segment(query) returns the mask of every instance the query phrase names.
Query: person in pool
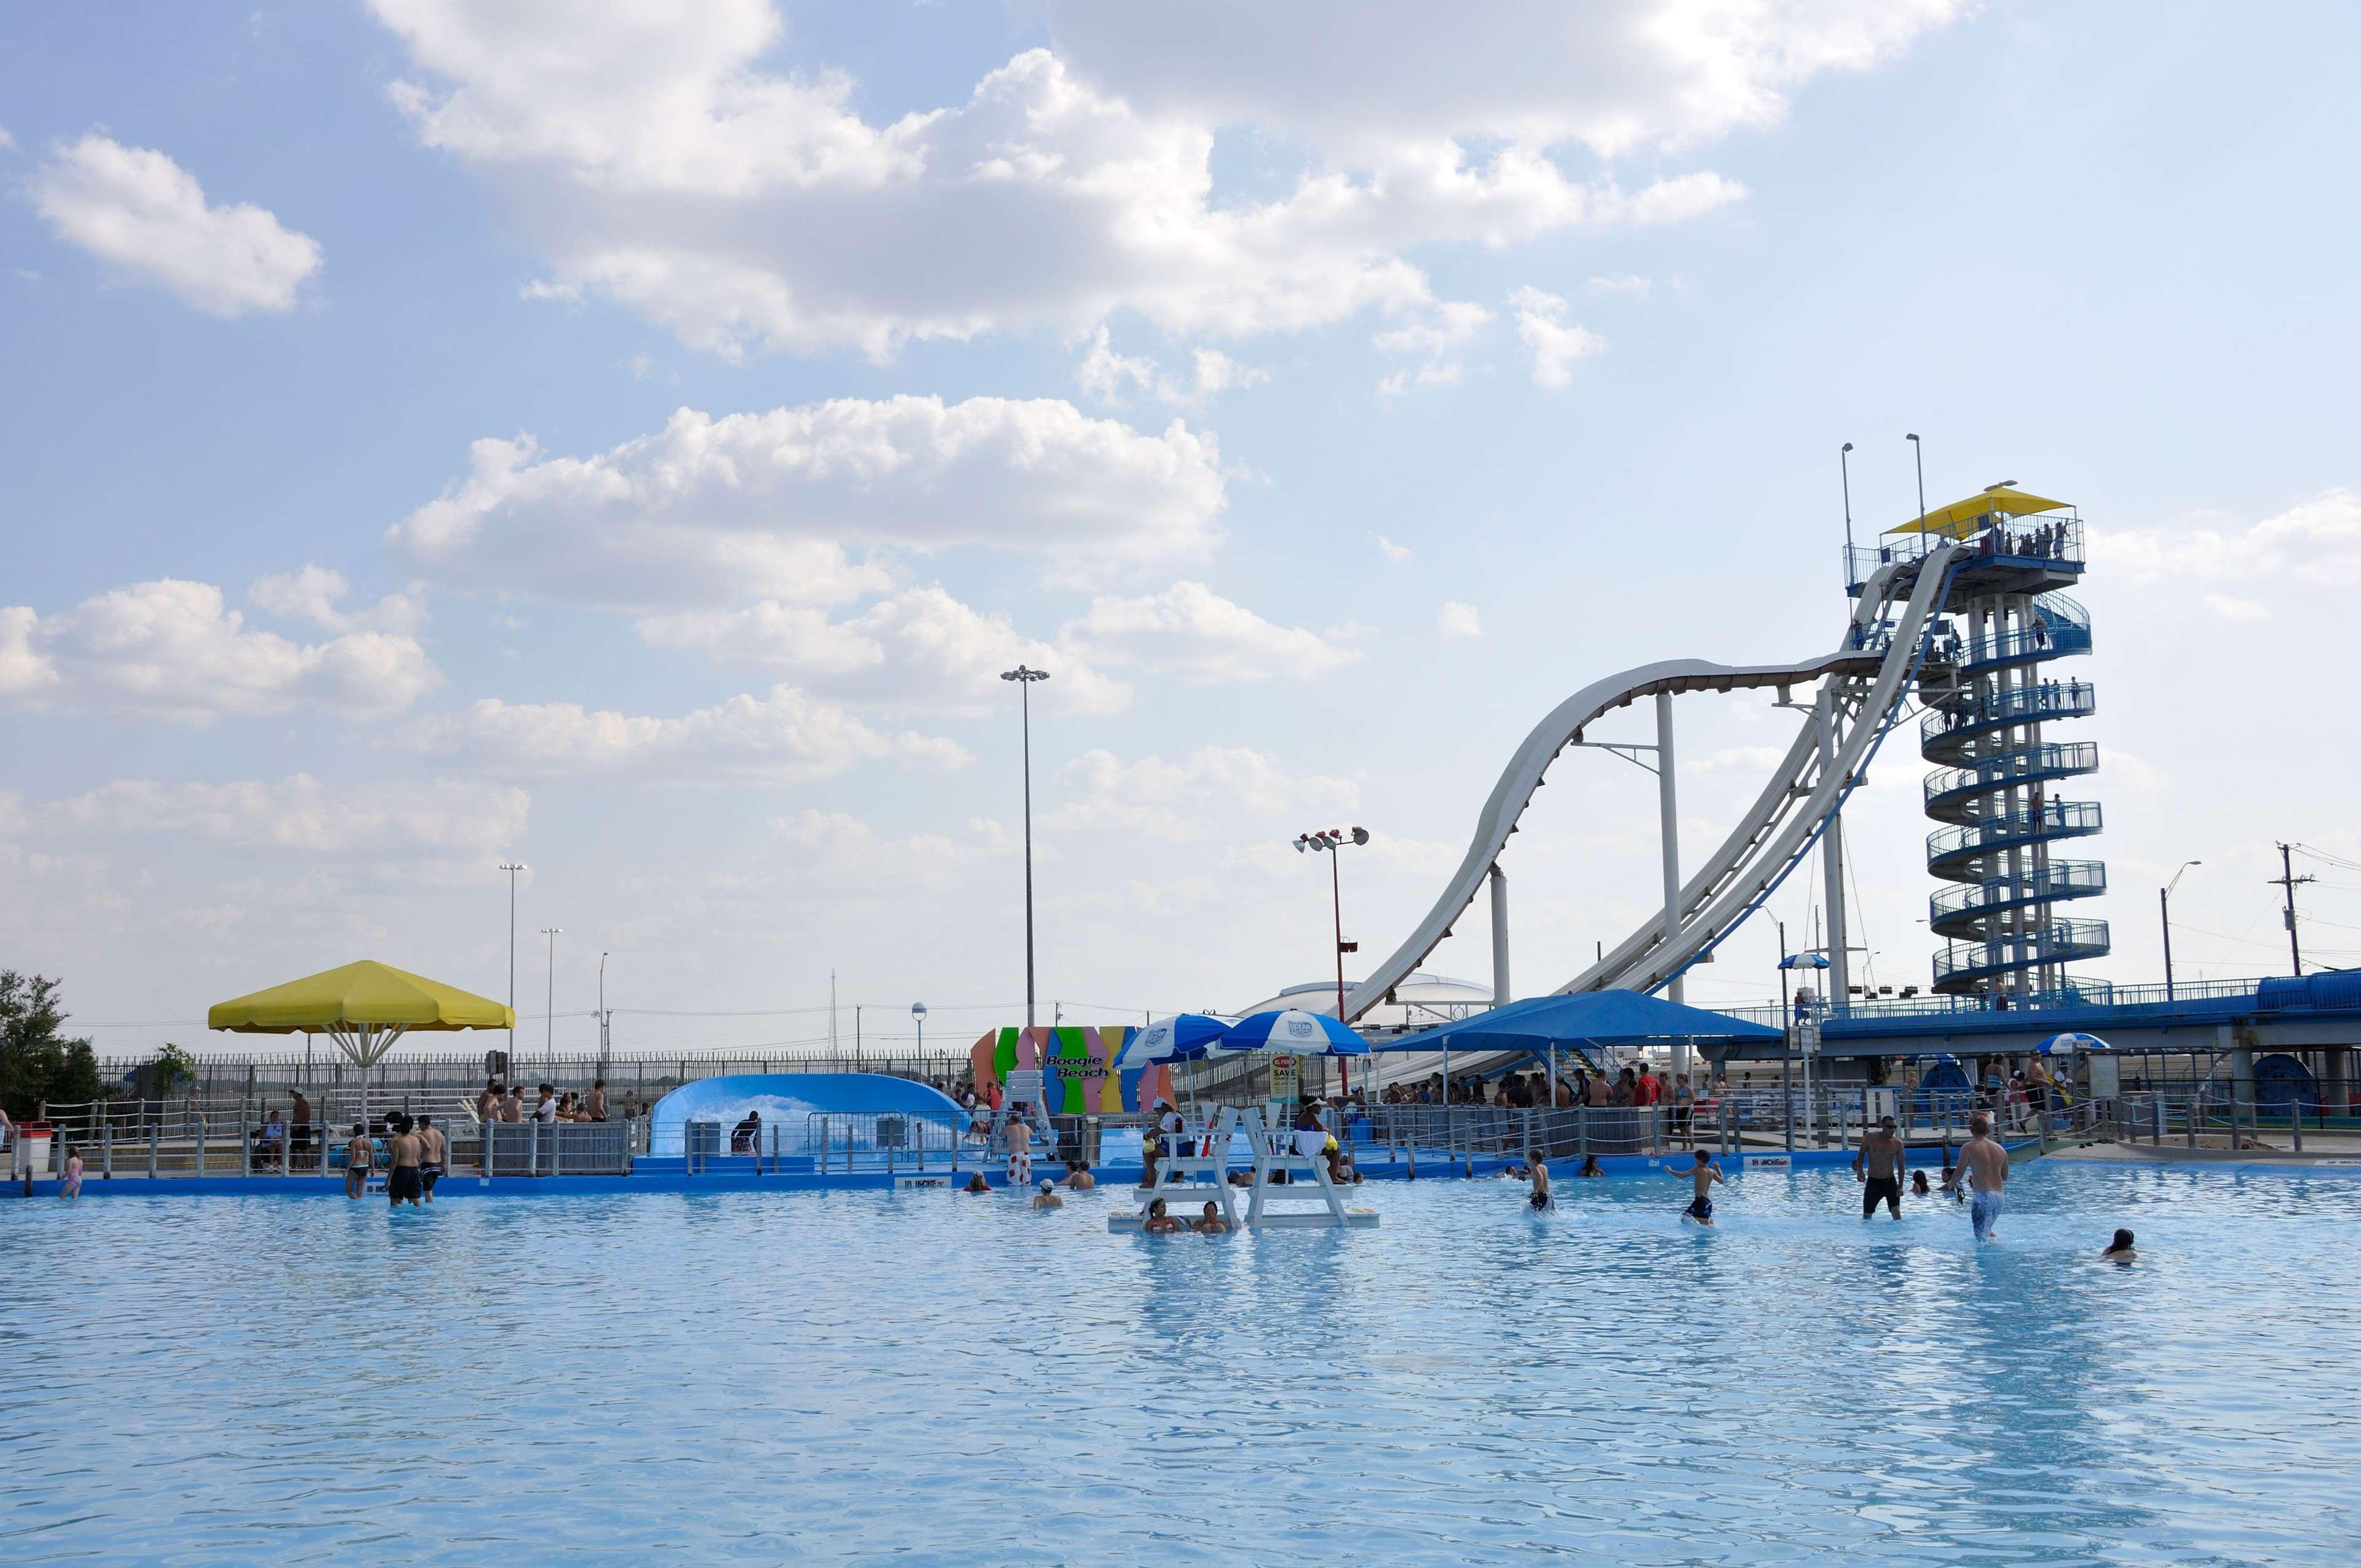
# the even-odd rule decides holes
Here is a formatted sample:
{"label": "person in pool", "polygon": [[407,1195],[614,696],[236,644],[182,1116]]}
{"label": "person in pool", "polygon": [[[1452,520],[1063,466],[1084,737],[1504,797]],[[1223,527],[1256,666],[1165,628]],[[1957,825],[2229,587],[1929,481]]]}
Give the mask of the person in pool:
{"label": "person in pool", "polygon": [[1607,1175],[1599,1166],[1596,1156],[1586,1154],[1583,1158],[1583,1162],[1576,1173],[1577,1179],[1602,1179]]}
{"label": "person in pool", "polygon": [[1192,1224],[1191,1228],[1201,1234],[1226,1234],[1232,1228],[1222,1216],[1215,1202],[1209,1200],[1203,1205],[1202,1217]]}
{"label": "person in pool", "polygon": [[1094,1190],[1096,1183],[1095,1179],[1086,1165],[1077,1161],[1069,1161],[1067,1167],[1065,1184],[1070,1190],[1086,1191]]}
{"label": "person in pool", "polygon": [[1536,1212],[1548,1211],[1553,1205],[1549,1170],[1542,1151],[1537,1148],[1528,1151],[1527,1165],[1532,1186],[1528,1200],[1530,1207]]}
{"label": "person in pool", "polygon": [[1964,1175],[1973,1190],[1970,1206],[1972,1231],[1979,1243],[1996,1239],[1996,1225],[2003,1208],[2009,1165],[2007,1151],[1991,1135],[1991,1118],[1979,1112],[1970,1118],[1971,1139],[1960,1147],[1959,1175]]}
{"label": "person in pool", "polygon": [[1143,1227],[1146,1234],[1170,1234],[1184,1229],[1183,1223],[1168,1213],[1166,1199],[1157,1198],[1151,1201]]}
{"label": "person in pool", "polygon": [[1929,1185],[1927,1172],[1921,1168],[1912,1171],[1911,1194],[1915,1197],[1930,1196],[1932,1190]]}
{"label": "person in pool", "polygon": [[2113,1240],[2101,1255],[2102,1259],[2121,1264],[2127,1264],[2136,1259],[2134,1233],[2130,1229],[2119,1228],[2114,1232]]}
{"label": "person in pool", "polygon": [[1036,1193],[1030,1206],[1037,1210],[1047,1210],[1062,1208],[1065,1201],[1056,1193],[1054,1182],[1049,1178],[1042,1178],[1038,1181]]}
{"label": "person in pool", "polygon": [[1684,1219],[1709,1228],[1714,1224],[1710,1194],[1712,1186],[1724,1182],[1724,1176],[1720,1168],[1705,1149],[1692,1151],[1690,1167],[1685,1170],[1666,1168],[1666,1174],[1693,1180],[1694,1198],[1684,1212]]}
{"label": "person in pool", "polygon": [[988,1182],[983,1173],[979,1171],[972,1174],[966,1186],[962,1190],[967,1194],[988,1194],[991,1190]]}

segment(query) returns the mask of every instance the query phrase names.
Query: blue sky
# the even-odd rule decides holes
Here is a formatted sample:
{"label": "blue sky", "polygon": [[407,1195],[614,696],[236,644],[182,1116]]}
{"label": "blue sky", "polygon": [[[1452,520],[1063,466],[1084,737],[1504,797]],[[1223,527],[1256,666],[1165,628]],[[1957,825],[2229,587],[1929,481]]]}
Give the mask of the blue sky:
{"label": "blue sky", "polygon": [[[2158,972],[2152,888],[2189,857],[2174,951],[2187,972],[2246,975],[2279,965],[2274,838],[2354,858],[2336,619],[2361,571],[2355,427],[2354,13],[2347,7],[1619,5],[1497,10],[944,5],[477,6],[389,0],[376,5],[17,10],[0,27],[0,427],[7,431],[0,634],[2,963],[61,975],[86,1021],[192,1020],[217,998],[368,953],[499,993],[507,970],[503,857],[532,862],[520,925],[559,926],[558,1012],[583,1012],[601,949],[618,1007],[760,1012],[851,998],[980,1028],[1022,992],[1015,718],[998,668],[1046,663],[1035,748],[1044,995],[1128,1008],[1243,1004],[1324,968],[1325,879],[1284,847],[1300,828],[1364,821],[1378,843],[1347,864],[1347,935],[1388,949],[1433,899],[1510,747],[1559,696],[1609,671],[1660,657],[1793,658],[1832,642],[1841,612],[1835,448],[1849,439],[1864,533],[1915,506],[1905,429],[1925,435],[1934,499],[2015,477],[2092,519],[2101,741],[2119,979]],[[1539,989],[1645,917],[1655,872],[1652,781],[1595,755],[1565,764],[1510,857],[1520,983]],[[1916,759],[1897,740],[1852,812],[1861,910],[1882,981],[1926,980]],[[1684,839],[1699,850],[1752,792],[1779,716],[1737,698],[1684,702]],[[618,1035],[653,1047],[801,1038],[809,1017],[629,1018]],[[2361,959],[2361,875],[2320,864],[2308,948]],[[1769,928],[1733,940],[1691,999],[1751,1000],[1771,988]],[[1431,967],[1488,973],[1480,914]],[[126,1050],[189,1030],[103,1029]],[[1773,913],[1809,925],[1802,878]]]}

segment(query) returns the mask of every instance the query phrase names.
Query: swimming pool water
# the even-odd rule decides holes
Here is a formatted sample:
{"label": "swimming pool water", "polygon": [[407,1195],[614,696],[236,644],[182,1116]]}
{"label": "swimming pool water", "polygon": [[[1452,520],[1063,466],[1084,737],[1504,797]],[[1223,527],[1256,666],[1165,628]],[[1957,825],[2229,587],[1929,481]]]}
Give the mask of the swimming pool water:
{"label": "swimming pool water", "polygon": [[[1563,1181],[1560,1212],[1535,1219],[1510,1183],[1434,1180],[1368,1189],[1380,1230],[1150,1239],[1104,1234],[1126,1191],[1080,1196],[1057,1213],[954,1192],[455,1198],[423,1214],[329,1200],[249,1198],[0,1201],[0,1353],[9,1404],[0,1434],[0,1556],[11,1561],[784,1562],[1030,1563],[2125,1563],[2353,1562],[2361,1445],[2346,1259],[2361,1211],[2361,1180],[2194,1174],[2046,1162],[2018,1172],[1998,1245],[1975,1248],[1962,1210],[1925,1200],[1864,1224],[1849,1173],[1749,1174],[1735,1182],[1711,1234],[1676,1222],[1686,1188],[1667,1180]],[[2127,1269],[2092,1257],[2118,1223],[2137,1227],[2143,1257]]]}

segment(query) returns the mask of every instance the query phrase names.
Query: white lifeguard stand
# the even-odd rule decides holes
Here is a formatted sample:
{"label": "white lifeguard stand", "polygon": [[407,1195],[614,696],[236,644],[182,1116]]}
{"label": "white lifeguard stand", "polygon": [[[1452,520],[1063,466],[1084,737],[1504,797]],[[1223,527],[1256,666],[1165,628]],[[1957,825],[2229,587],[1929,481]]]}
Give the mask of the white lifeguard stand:
{"label": "white lifeguard stand", "polygon": [[[1290,1133],[1274,1137],[1260,1108],[1223,1107],[1206,1129],[1196,1156],[1169,1156],[1159,1160],[1156,1183],[1141,1190],[1146,1194],[1137,1213],[1109,1216],[1110,1233],[1137,1233],[1143,1229],[1148,1209],[1160,1197],[1176,1219],[1175,1201],[1194,1204],[1213,1200],[1234,1231],[1240,1223],[1228,1175],[1231,1139],[1243,1136],[1253,1157],[1245,1227],[1374,1227],[1379,1221],[1374,1210],[1346,1208],[1321,1155],[1297,1152]],[[1300,1198],[1319,1203],[1319,1209],[1286,1209],[1271,1206],[1274,1199],[1283,1202]],[[1289,1182],[1274,1187],[1272,1174],[1286,1170]]]}
{"label": "white lifeguard stand", "polygon": [[1142,1230],[1153,1202],[1161,1198],[1174,1217],[1189,1221],[1173,1207],[1175,1200],[1196,1206],[1210,1199],[1218,1204],[1224,1220],[1235,1232],[1239,1226],[1233,1189],[1227,1179],[1230,1140],[1238,1129],[1240,1112],[1224,1106],[1206,1127],[1195,1156],[1165,1155],[1159,1158],[1155,1182],[1139,1190],[1145,1194],[1137,1213],[1111,1215],[1107,1223],[1110,1233],[1136,1233]]}

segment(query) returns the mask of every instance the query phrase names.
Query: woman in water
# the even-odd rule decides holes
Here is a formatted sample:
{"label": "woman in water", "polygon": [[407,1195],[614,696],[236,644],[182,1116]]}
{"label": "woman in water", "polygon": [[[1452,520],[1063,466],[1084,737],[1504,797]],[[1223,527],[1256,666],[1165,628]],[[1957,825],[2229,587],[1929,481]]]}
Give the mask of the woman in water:
{"label": "woman in water", "polygon": [[1931,1196],[1931,1191],[1927,1174],[1922,1168],[1912,1172],[1912,1181],[1911,1191],[1913,1196]]}
{"label": "woman in water", "polygon": [[1166,1200],[1158,1197],[1151,1201],[1143,1227],[1146,1234],[1170,1234],[1184,1229],[1181,1222],[1169,1215]]}
{"label": "woman in water", "polygon": [[2118,1228],[2110,1245],[2101,1255],[2102,1259],[2125,1265],[2136,1259],[2134,1234],[2130,1229]]}
{"label": "woman in water", "polygon": [[1606,1174],[1600,1167],[1595,1155],[1586,1155],[1576,1174],[1579,1179],[1605,1178]]}

